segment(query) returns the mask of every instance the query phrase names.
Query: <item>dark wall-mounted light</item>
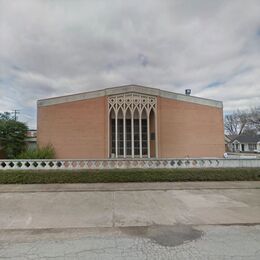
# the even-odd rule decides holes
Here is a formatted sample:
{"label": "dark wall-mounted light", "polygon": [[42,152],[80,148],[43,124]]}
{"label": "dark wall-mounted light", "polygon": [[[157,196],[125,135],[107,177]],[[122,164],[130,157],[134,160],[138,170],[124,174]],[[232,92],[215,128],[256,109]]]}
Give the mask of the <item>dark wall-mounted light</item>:
{"label": "dark wall-mounted light", "polygon": [[185,94],[187,95],[191,95],[191,89],[185,89]]}

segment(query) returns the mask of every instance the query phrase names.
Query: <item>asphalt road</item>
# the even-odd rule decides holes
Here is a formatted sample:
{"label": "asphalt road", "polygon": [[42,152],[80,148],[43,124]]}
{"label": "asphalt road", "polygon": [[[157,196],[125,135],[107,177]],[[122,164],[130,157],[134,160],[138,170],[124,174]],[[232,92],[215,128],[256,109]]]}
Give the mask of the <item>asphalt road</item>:
{"label": "asphalt road", "polygon": [[125,184],[93,185],[64,185],[52,186],[34,185],[0,186],[0,259],[260,259],[260,187],[259,182],[231,182],[229,183],[185,183],[176,185],[164,183],[150,184]]}

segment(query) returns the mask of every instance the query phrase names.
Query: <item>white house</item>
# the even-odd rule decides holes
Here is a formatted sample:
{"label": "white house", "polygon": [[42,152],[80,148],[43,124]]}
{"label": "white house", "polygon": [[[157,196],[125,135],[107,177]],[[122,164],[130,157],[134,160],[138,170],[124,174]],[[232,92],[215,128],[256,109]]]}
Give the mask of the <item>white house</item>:
{"label": "white house", "polygon": [[241,136],[237,136],[231,143],[232,151],[235,152],[260,152],[260,135],[239,135]]}

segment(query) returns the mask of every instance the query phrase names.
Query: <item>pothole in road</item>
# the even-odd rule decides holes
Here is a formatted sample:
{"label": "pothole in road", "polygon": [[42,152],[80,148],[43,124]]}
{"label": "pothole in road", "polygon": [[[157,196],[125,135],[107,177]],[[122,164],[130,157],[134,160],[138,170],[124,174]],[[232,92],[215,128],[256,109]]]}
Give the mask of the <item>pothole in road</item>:
{"label": "pothole in road", "polygon": [[201,238],[203,234],[203,232],[199,230],[193,228],[192,226],[188,225],[175,225],[171,226],[161,225],[154,225],[156,226],[138,227],[128,227],[120,228],[121,232],[127,234],[127,235],[140,237],[147,238],[158,244],[164,246],[173,247],[195,240]]}

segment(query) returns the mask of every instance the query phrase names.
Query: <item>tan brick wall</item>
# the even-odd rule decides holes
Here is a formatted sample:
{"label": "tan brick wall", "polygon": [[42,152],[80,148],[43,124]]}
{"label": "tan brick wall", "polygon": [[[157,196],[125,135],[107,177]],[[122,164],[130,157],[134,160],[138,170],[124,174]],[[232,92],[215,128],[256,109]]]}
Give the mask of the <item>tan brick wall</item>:
{"label": "tan brick wall", "polygon": [[100,97],[91,99],[60,104],[47,106],[38,106],[38,143],[40,147],[49,143],[53,145],[55,149],[57,158],[71,159],[90,158],[107,158],[107,106],[106,97]]}
{"label": "tan brick wall", "polygon": [[159,157],[165,158],[178,157],[222,157],[225,150],[224,141],[223,113],[223,109],[181,101],[158,97],[158,131],[159,153]]}
{"label": "tan brick wall", "polygon": [[[53,145],[56,152],[57,158],[72,159],[107,158],[108,149],[107,122],[107,96],[79,101],[75,101],[61,104],[38,107],[38,143],[41,147],[49,143]],[[158,97],[157,124],[158,122],[158,151],[159,157],[165,158],[178,157],[222,157],[224,152],[223,110],[218,108],[181,101]]]}

